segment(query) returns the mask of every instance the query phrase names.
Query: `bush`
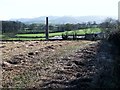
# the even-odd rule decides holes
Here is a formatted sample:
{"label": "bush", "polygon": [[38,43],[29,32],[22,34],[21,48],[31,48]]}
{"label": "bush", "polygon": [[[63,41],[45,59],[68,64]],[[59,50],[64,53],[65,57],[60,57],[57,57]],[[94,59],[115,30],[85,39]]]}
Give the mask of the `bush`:
{"label": "bush", "polygon": [[118,47],[120,51],[120,31],[116,31],[112,33],[111,33],[108,39],[108,40]]}
{"label": "bush", "polygon": [[64,33],[66,34],[62,34],[62,38],[63,40],[67,40],[68,38],[68,32]]}

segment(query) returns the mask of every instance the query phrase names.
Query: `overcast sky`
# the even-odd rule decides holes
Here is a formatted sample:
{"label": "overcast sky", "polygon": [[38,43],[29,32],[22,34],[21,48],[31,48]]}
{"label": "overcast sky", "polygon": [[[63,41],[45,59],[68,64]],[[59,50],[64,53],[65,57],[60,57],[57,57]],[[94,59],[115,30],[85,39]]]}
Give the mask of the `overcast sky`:
{"label": "overcast sky", "polygon": [[0,0],[0,20],[5,20],[13,18],[30,18],[42,16],[87,16],[91,15],[98,16],[118,16],[118,1],[120,1],[120,0]]}

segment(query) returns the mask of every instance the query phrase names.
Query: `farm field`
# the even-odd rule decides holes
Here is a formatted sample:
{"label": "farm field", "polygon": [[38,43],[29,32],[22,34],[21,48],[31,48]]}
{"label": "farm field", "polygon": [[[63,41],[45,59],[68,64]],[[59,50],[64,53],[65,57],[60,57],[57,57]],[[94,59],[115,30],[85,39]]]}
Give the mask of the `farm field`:
{"label": "farm field", "polygon": [[[85,32],[83,30],[74,30],[74,31],[67,31],[63,32],[55,33],[50,33],[49,37],[50,36],[51,37],[55,36],[59,36],[63,34],[61,33],[65,33],[68,32],[66,33],[71,34],[75,31],[77,32],[77,34],[85,34]],[[39,36],[44,37],[46,35],[44,34],[18,34],[15,36],[27,36],[25,37],[33,36],[34,37]],[[92,29],[86,29],[86,33],[93,33],[99,32],[102,31],[98,28],[94,28]]]}
{"label": "farm field", "polygon": [[[86,33],[90,33],[88,34],[93,33],[101,32],[102,31],[98,28],[92,28],[90,29],[84,29],[71,31],[59,32],[53,33],[49,33],[49,37],[60,36],[63,34],[67,33],[69,35],[73,35],[74,31],[75,33],[76,31],[77,35],[84,35]],[[43,33],[39,34],[19,34],[15,35],[15,38],[9,38],[6,40],[45,40],[45,34]]]}
{"label": "farm field", "polygon": [[[37,88],[41,89],[48,88],[61,88],[65,89],[65,88],[69,89],[73,89],[75,90],[79,88],[94,87],[104,87],[103,83],[109,82],[110,84],[106,86],[109,86],[114,87],[114,85],[112,86],[110,85],[115,83],[111,82],[111,74],[110,74],[112,69],[110,65],[111,65],[110,59],[112,62],[112,55],[110,52],[111,46],[108,44],[104,43],[104,45],[100,43],[102,42],[100,41],[88,41],[80,40],[78,41],[25,41],[1,42],[0,49],[2,52],[2,59],[3,75],[2,86],[5,87],[24,88],[28,88],[32,89]],[[110,78],[106,81],[105,78],[107,77],[103,77],[99,79],[99,76],[103,74]],[[106,70],[107,67],[107,72],[103,70]],[[101,61],[98,60],[100,59]],[[106,67],[103,66],[105,65]]]}

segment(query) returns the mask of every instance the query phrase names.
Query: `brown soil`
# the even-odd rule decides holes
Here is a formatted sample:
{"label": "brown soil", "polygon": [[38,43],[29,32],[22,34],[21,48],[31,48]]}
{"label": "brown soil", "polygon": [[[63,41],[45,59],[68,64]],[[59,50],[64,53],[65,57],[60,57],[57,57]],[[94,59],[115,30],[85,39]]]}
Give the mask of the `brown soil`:
{"label": "brown soil", "polygon": [[[26,41],[22,42],[2,42],[0,48],[2,51],[2,61],[3,63],[1,64],[3,68],[3,87],[25,88],[29,88],[33,89],[38,88],[40,89],[51,88],[74,89],[76,90],[82,88],[86,88],[101,87],[101,83],[105,83],[107,83],[103,80],[102,82],[100,80],[99,82],[101,73],[104,75],[104,69],[111,72],[106,72],[111,73],[112,68],[111,70],[110,66],[112,59],[111,54],[107,51],[110,51],[111,46],[107,44],[105,44],[109,46],[106,48],[104,48],[104,45],[101,45],[100,41],[95,42],[93,41],[34,41],[28,42],[30,41]],[[104,50],[99,49],[102,47]],[[111,78],[111,74],[110,74],[110,78]],[[103,65],[107,64],[106,65],[106,66]]]}

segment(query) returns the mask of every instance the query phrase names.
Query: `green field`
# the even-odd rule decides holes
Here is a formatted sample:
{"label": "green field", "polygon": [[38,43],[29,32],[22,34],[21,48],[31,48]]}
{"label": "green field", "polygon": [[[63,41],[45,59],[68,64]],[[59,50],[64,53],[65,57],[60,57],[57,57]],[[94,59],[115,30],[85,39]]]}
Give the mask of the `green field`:
{"label": "green field", "polygon": [[[54,33],[49,33],[49,37],[60,36],[63,34],[67,33],[69,35],[74,35],[72,34],[76,32],[77,34],[78,35],[84,35],[86,33],[90,34],[91,33],[95,33],[100,32],[102,31],[98,28],[90,28],[88,29],[83,29],[71,31],[60,32]],[[39,34],[17,34],[16,33],[15,38],[10,38],[6,40],[45,40],[45,34],[43,33]]]}
{"label": "green field", "polygon": [[[85,34],[84,30],[88,31],[85,33],[92,33],[100,32],[102,31],[98,28],[96,28],[92,29],[92,32],[91,31],[91,29],[84,29],[80,30],[68,31],[56,33],[49,33],[50,38],[51,37],[56,36],[61,36],[62,34],[67,32],[68,34],[72,34],[76,31],[78,35],[81,34]],[[45,34],[41,33],[43,34],[18,34],[15,36],[21,37],[19,36],[23,37],[21,36],[30,37],[45,37]]]}
{"label": "green field", "polygon": [[[18,34],[15,36],[20,37],[45,37],[45,34],[43,33],[41,34]],[[59,36],[62,35],[63,32],[58,32],[60,33],[49,33],[50,38],[51,37],[55,36]]]}

